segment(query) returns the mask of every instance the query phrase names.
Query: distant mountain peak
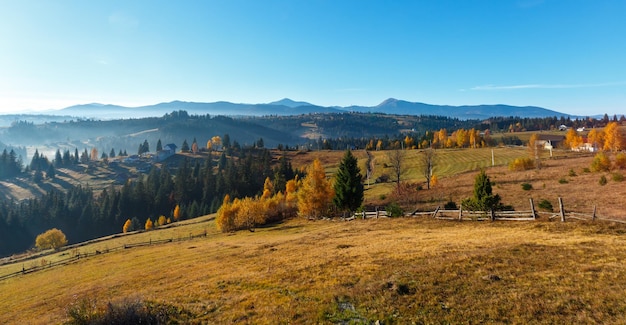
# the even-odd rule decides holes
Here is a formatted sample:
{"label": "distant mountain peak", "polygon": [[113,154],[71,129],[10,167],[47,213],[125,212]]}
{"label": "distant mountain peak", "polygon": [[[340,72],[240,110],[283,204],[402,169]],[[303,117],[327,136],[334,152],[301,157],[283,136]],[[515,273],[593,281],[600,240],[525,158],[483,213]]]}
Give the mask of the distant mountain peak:
{"label": "distant mountain peak", "polygon": [[385,100],[378,105],[377,106],[377,107],[388,106],[394,106],[400,101],[394,98],[389,98]]}
{"label": "distant mountain peak", "polygon": [[301,106],[313,106],[313,105],[307,102],[297,101],[287,98],[283,98],[283,99],[269,103],[267,104],[272,105],[280,105],[289,107],[293,108]]}

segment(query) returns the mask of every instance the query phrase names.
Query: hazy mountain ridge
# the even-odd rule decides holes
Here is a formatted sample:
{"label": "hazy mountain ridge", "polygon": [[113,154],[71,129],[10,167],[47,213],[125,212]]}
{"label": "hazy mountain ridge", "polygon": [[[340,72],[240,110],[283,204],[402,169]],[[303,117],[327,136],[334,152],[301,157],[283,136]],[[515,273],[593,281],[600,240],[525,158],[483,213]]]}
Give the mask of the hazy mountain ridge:
{"label": "hazy mountain ridge", "polygon": [[207,103],[178,101],[135,107],[130,107],[97,103],[72,106],[49,114],[57,114],[97,118],[108,118],[149,117],[160,116],[175,110],[184,110],[191,114],[205,115],[252,116],[277,115],[282,116],[319,113],[368,112],[380,112],[388,114],[407,115],[433,115],[450,117],[462,119],[485,119],[496,116],[539,117],[567,116],[571,115],[540,107],[530,106],[516,106],[500,104],[486,105],[464,105],[460,106],[427,104],[418,102],[412,102],[390,98],[375,106],[368,106],[328,107],[315,105],[307,102],[295,101],[285,98],[278,101],[262,104],[235,103],[222,101]]}

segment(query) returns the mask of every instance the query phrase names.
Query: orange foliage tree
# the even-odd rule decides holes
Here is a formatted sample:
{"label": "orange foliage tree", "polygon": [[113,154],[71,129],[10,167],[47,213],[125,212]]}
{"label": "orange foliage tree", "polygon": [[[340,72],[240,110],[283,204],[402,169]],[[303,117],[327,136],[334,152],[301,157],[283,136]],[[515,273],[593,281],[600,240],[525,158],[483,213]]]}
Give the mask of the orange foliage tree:
{"label": "orange foliage tree", "polygon": [[132,223],[131,219],[127,219],[123,226],[123,233],[125,233],[129,232],[131,227],[132,227]]}
{"label": "orange foliage tree", "polygon": [[621,134],[619,130],[619,126],[617,122],[610,122],[604,129],[605,140],[604,143],[604,150],[615,152],[622,149],[624,141]]}
{"label": "orange foliage tree", "polygon": [[318,218],[328,211],[334,196],[334,191],[330,183],[326,178],[324,169],[318,159],[315,159],[311,165],[307,169],[306,177],[303,179],[302,184],[298,191],[298,210],[301,216],[312,218]]}
{"label": "orange foliage tree", "polygon": [[149,217],[146,221],[145,226],[145,230],[149,230],[153,229],[154,226],[152,221]]}
{"label": "orange foliage tree", "polygon": [[177,204],[174,209],[173,214],[174,221],[179,221],[181,212],[180,211],[180,206]]}

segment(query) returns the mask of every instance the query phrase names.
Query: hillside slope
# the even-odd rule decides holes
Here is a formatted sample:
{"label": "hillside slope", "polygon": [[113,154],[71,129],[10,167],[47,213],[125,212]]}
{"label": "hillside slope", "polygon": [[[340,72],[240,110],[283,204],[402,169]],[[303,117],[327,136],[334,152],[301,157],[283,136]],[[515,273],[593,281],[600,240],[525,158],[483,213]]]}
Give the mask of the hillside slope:
{"label": "hillside slope", "polygon": [[0,282],[0,323],[57,324],[67,319],[66,309],[87,300],[103,307],[110,301],[116,302],[128,297],[169,305],[199,323],[251,323],[255,324],[373,322],[379,320],[385,323],[460,323],[472,320],[490,323],[614,323],[624,319],[626,307],[622,289],[626,284],[626,265],[618,262],[626,258],[624,226],[605,223],[569,223],[547,222],[509,223],[447,222],[428,219],[405,218],[344,222],[294,220],[265,228],[231,234],[217,234],[211,221],[131,236],[80,248],[81,252],[115,246],[121,243],[181,235],[205,229],[208,238],[128,249],[80,260],[76,263],[14,278]]}

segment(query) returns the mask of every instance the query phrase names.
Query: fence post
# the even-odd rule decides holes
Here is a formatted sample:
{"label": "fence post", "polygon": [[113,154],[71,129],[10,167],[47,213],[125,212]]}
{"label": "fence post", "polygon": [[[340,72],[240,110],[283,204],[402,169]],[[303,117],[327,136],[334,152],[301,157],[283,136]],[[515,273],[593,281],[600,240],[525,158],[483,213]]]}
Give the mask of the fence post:
{"label": "fence post", "polygon": [[560,197],[558,198],[559,206],[560,210],[561,222],[565,222],[565,213],[562,198]]}
{"label": "fence post", "polygon": [[528,199],[530,200],[531,211],[533,219],[536,219],[537,218],[536,213],[534,206],[533,198]]}
{"label": "fence post", "polygon": [[376,219],[380,218],[379,217],[379,208],[380,207],[376,206]]}
{"label": "fence post", "polygon": [[459,207],[459,215],[458,220],[461,221],[462,221],[462,202]]}
{"label": "fence post", "polygon": [[595,221],[596,217],[596,205],[594,205],[593,208],[592,221]]}
{"label": "fence post", "polygon": [[436,216],[440,208],[440,206],[438,206],[434,212],[433,214],[433,218],[436,218]]}

